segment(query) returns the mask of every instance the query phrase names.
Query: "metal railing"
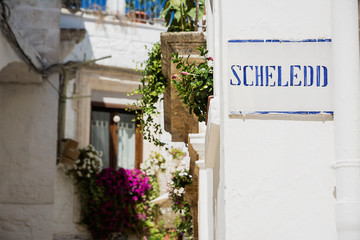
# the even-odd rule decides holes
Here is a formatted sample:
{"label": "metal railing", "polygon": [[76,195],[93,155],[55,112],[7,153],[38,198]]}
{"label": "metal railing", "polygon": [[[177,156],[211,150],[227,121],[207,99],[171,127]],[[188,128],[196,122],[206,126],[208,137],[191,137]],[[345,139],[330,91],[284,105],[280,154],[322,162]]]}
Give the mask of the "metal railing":
{"label": "metal railing", "polygon": [[82,0],[81,3],[81,7],[79,8],[86,10],[91,10],[100,11],[106,12],[107,0]]}
{"label": "metal railing", "polygon": [[100,12],[104,15],[118,15],[125,16],[128,20],[137,22],[154,24],[152,23],[159,23],[163,24],[165,22],[161,17],[161,12],[165,5],[168,0],[62,0],[62,7],[66,8],[70,11],[74,13],[78,11],[89,12],[87,13],[96,12]]}
{"label": "metal railing", "polygon": [[160,19],[160,14],[165,5],[165,4],[167,0],[125,0],[126,2],[125,15],[134,14],[136,19],[143,21],[146,20],[155,21]]}

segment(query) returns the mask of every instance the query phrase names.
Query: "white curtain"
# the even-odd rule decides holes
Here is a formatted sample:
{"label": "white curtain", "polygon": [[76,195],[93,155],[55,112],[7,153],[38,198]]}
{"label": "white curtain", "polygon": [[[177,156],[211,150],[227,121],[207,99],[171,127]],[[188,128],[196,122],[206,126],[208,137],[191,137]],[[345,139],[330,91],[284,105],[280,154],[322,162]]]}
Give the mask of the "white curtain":
{"label": "white curtain", "polygon": [[121,120],[118,124],[118,149],[117,166],[120,167],[127,169],[134,169],[135,167],[135,123],[133,122],[121,122]]}
{"label": "white curtain", "polygon": [[103,168],[105,168],[109,167],[109,138],[110,140],[109,131],[109,127],[110,113],[106,112],[94,111],[92,112],[91,131],[91,143],[97,150],[102,151],[103,155],[102,158],[103,164]]}

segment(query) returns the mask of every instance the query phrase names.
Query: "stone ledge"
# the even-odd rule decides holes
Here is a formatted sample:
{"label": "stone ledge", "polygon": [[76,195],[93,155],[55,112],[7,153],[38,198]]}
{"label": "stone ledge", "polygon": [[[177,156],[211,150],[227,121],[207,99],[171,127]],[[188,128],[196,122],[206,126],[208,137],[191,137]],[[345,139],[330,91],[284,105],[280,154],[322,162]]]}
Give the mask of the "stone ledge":
{"label": "stone ledge", "polygon": [[161,41],[162,59],[162,70],[166,78],[171,79],[172,74],[171,73],[171,55],[173,52],[177,52],[181,55],[195,55],[199,54],[199,50],[195,50],[200,46],[206,43],[206,39],[204,34],[200,32],[178,32],[174,33],[170,32],[171,33],[161,33],[160,37]]}

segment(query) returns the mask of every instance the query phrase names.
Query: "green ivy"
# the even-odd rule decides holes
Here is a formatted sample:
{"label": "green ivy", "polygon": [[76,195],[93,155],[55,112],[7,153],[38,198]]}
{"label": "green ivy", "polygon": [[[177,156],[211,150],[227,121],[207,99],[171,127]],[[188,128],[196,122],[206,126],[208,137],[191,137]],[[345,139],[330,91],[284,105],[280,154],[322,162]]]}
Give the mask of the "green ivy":
{"label": "green ivy", "polygon": [[200,64],[196,64],[194,61],[190,60],[190,56],[186,57],[188,58],[179,57],[178,53],[172,53],[172,62],[176,64],[176,68],[180,71],[179,75],[175,75],[172,77],[173,81],[172,81],[176,89],[181,101],[188,107],[190,114],[194,113],[198,118],[199,121],[205,121],[206,119],[208,97],[213,94],[213,67],[212,63],[210,63],[213,59],[210,57],[206,57],[208,51],[206,50],[205,45],[198,48],[200,52],[200,56],[203,60]]}
{"label": "green ivy", "polygon": [[[191,31],[195,31],[196,5],[196,0],[168,0],[163,9],[161,15],[165,20],[165,24],[168,28],[168,32]],[[204,14],[205,8],[205,0],[199,0],[199,12],[198,19],[200,20]]]}
{"label": "green ivy", "polygon": [[148,58],[145,63],[141,64],[146,66],[141,72],[143,76],[141,80],[141,84],[138,89],[132,92],[131,94],[137,94],[142,95],[141,99],[136,102],[133,106],[136,113],[136,118],[140,132],[143,135],[144,139],[154,143],[157,146],[164,146],[165,144],[158,139],[156,135],[162,134],[162,129],[160,124],[155,121],[155,119],[160,113],[156,106],[158,102],[164,100],[161,97],[165,90],[167,83],[167,79],[163,75],[161,67],[161,51],[160,44],[156,43],[153,47],[148,53]]}

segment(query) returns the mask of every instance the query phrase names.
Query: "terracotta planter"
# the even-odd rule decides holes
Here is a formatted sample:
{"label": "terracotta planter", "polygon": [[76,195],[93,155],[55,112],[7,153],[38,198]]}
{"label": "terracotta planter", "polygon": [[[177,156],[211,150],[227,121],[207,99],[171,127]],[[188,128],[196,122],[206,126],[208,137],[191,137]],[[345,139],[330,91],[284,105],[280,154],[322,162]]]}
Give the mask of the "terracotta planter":
{"label": "terracotta planter", "polygon": [[135,16],[135,22],[142,23],[144,23],[145,24],[149,18],[149,15],[144,12],[136,11],[134,12]]}

